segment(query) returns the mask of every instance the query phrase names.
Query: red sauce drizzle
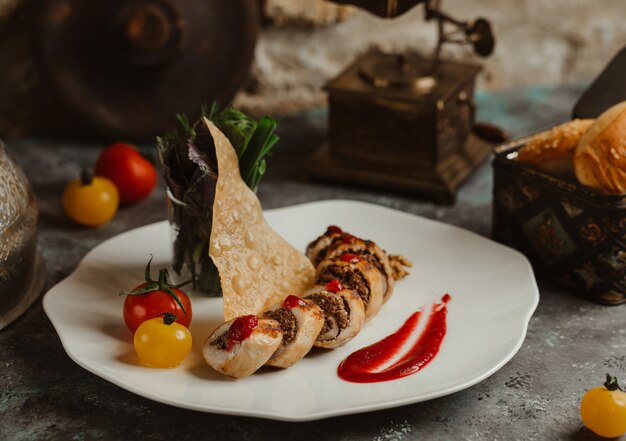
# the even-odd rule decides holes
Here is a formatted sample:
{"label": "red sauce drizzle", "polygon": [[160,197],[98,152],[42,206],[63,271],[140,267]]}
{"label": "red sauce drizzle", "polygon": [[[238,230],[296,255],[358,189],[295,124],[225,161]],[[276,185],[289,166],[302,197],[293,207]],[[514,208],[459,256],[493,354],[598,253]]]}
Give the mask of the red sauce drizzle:
{"label": "red sauce drizzle", "polygon": [[236,343],[240,343],[250,337],[251,334],[258,325],[258,318],[254,315],[245,315],[236,318],[230,327],[227,333],[228,342],[227,351],[231,351]]}
{"label": "red sauce drizzle", "polygon": [[333,279],[324,286],[326,290],[331,292],[336,293],[343,290],[344,288],[343,284],[338,280],[337,279]]}
{"label": "red sauce drizzle", "polygon": [[342,234],[343,232],[341,228],[335,225],[330,225],[332,226],[328,226],[326,231],[326,235],[337,234]]}
{"label": "red sauce drizzle", "polygon": [[341,260],[345,262],[348,262],[354,264],[359,262],[362,260],[358,255],[350,253],[346,253],[341,256]]}
{"label": "red sauce drizzle", "polygon": [[283,307],[286,308],[292,308],[300,306],[304,306],[306,303],[299,297],[294,295],[290,295],[284,299],[283,303]]}
{"label": "red sauce drizzle", "polygon": [[337,373],[339,377],[346,381],[358,383],[369,383],[395,380],[415,373],[424,368],[437,354],[444,338],[446,333],[447,304],[452,297],[446,293],[442,298],[440,303],[435,304],[427,319],[426,326],[414,345],[408,349],[404,355],[391,365],[381,369],[381,367],[393,357],[399,354],[402,347],[414,332],[422,315],[422,311],[417,311],[410,316],[399,330],[376,343],[361,349],[351,354],[339,365]]}

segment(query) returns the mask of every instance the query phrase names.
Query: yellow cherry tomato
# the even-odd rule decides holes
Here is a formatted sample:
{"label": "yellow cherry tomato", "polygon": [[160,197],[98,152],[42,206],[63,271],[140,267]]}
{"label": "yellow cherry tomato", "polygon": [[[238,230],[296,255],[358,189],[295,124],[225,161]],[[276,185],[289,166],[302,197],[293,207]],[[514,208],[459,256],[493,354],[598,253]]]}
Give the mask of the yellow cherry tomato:
{"label": "yellow cherry tomato", "polygon": [[65,212],[72,219],[78,223],[88,226],[98,226],[106,223],[112,219],[116,212],[119,204],[119,196],[118,191],[114,184],[108,179],[103,177],[93,176],[83,171],[81,178],[71,181],[64,190],[62,201]]}
{"label": "yellow cherry tomato", "polygon": [[604,387],[598,387],[590,389],[583,397],[580,404],[580,414],[585,425],[592,431],[600,436],[608,438],[614,438],[626,433],[626,393],[620,389],[616,378],[607,374],[607,380],[604,384]]}
{"label": "yellow cherry tomato", "polygon": [[188,329],[175,321],[177,317],[173,314],[165,313],[163,317],[155,317],[144,322],[137,328],[134,338],[134,347],[140,359],[146,364],[153,367],[162,368],[169,368],[177,366],[183,361],[191,350],[192,342],[192,336]]}

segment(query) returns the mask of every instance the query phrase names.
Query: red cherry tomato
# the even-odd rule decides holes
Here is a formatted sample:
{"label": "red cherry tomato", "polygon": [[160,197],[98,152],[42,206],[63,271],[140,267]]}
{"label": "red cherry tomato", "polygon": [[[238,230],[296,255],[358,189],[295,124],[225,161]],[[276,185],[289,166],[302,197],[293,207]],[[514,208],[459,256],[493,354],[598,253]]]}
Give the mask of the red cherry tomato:
{"label": "red cherry tomato", "polygon": [[[140,324],[147,320],[159,316],[164,312],[168,312],[174,314],[179,317],[176,322],[186,327],[189,327],[192,316],[190,300],[184,292],[179,289],[173,288],[172,289],[180,299],[186,313],[182,309],[178,303],[167,293],[161,290],[157,290],[146,294],[136,295],[130,295],[125,299],[124,306],[124,320],[130,331],[134,333]],[[135,289],[140,290],[149,284],[145,283]]]}
{"label": "red cherry tomato", "polygon": [[159,277],[157,281],[152,280],[150,276],[150,261],[146,268],[146,282],[141,284],[131,291],[127,292],[122,292],[119,294],[127,294],[124,304],[123,311],[124,320],[129,330],[133,333],[143,322],[166,313],[170,313],[177,316],[176,322],[188,328],[192,318],[192,306],[189,298],[179,287],[185,284],[175,285],[170,285],[167,280],[167,270],[163,269],[159,270]]}
{"label": "red cherry tomato", "polygon": [[112,144],[102,151],[94,167],[96,175],[105,177],[111,180],[117,186],[119,193],[121,202],[127,204],[138,202],[148,196],[155,187],[157,180],[157,174],[153,165],[140,154],[136,147],[126,143],[120,142]]}

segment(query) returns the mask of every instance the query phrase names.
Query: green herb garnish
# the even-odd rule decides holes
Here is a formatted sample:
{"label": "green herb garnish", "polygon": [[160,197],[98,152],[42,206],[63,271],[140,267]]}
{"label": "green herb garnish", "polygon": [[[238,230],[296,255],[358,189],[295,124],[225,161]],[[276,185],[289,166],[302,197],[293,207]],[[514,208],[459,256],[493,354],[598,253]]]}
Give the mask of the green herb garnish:
{"label": "green herb garnish", "polygon": [[203,122],[202,117],[208,118],[228,137],[238,155],[240,172],[242,178],[248,187],[255,191],[267,168],[266,159],[279,138],[275,133],[277,122],[269,117],[264,117],[256,121],[235,108],[220,109],[215,102],[209,109],[203,108],[200,119],[192,124],[185,115],[176,115],[180,128],[157,139],[159,155],[170,195],[170,220],[177,234],[174,243],[174,269],[179,275],[185,265],[190,269],[195,289],[213,295],[222,295],[217,271],[208,253],[212,223],[212,210],[217,179],[219,173],[213,140],[207,128]]}

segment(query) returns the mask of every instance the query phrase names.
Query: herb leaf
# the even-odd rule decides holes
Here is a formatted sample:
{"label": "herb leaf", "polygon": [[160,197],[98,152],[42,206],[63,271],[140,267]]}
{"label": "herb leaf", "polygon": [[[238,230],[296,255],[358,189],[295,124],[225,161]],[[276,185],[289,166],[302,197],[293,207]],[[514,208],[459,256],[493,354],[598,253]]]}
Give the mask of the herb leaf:
{"label": "herb leaf", "polygon": [[242,178],[248,187],[255,190],[267,169],[266,157],[270,154],[279,138],[274,132],[278,123],[270,117],[264,117],[257,121],[237,109],[230,107],[221,110],[218,104],[214,102],[209,109],[203,106],[200,119],[192,124],[186,116],[181,114],[176,115],[180,128],[157,138],[159,157],[164,169],[164,175],[169,191],[175,200],[170,199],[170,222],[174,224],[177,231],[174,243],[174,258],[173,267],[179,274],[183,267],[187,266],[191,272],[195,287],[201,291],[215,295],[220,295],[221,291],[217,269],[211,260],[208,253],[212,223],[212,208],[214,200],[216,183],[219,172],[213,139],[202,121],[202,117],[208,118],[223,132],[230,141],[238,155],[240,172]]}
{"label": "herb leaf", "polygon": [[254,188],[261,176],[258,171],[264,158],[271,150],[278,140],[278,136],[273,133],[277,125],[276,121],[268,117],[263,117],[259,122],[257,127],[243,155],[240,159],[240,169],[241,175],[246,184],[254,190]]}

